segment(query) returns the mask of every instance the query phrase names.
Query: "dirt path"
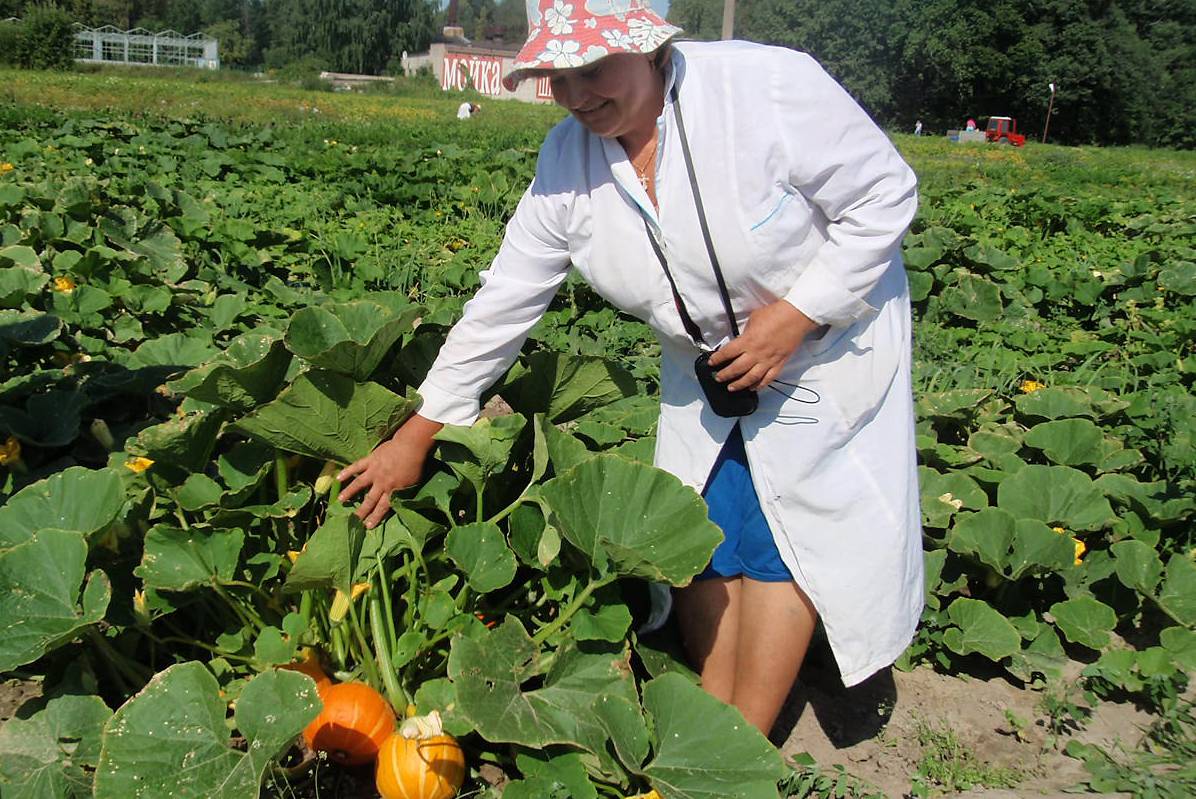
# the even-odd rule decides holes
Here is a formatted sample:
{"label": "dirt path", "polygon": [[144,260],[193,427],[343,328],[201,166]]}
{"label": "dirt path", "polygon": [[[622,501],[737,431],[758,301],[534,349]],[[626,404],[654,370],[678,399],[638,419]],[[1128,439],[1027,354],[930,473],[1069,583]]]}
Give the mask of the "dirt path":
{"label": "dirt path", "polygon": [[[1076,794],[1063,792],[1081,782],[1086,774],[1081,764],[1050,745],[1046,714],[1040,708],[1043,693],[1018,688],[1001,678],[981,679],[950,676],[922,668],[906,673],[894,670],[882,672],[860,686],[845,690],[832,668],[811,664],[806,667],[778,725],[784,755],[809,752],[825,770],[841,764],[851,775],[865,781],[889,797],[905,797],[910,791],[911,779],[928,748],[919,742],[919,732],[951,730],[958,741],[960,751],[970,752],[986,767],[1014,769],[1022,779],[1013,789],[975,788],[961,795],[989,799],[1016,799],[1022,797],[1073,799]],[[1130,704],[1101,702],[1084,728],[1073,737],[1107,747],[1118,740],[1127,745],[1136,744],[1150,717]],[[0,683],[0,723],[10,717],[21,703],[39,693],[38,684],[13,680]],[[367,782],[353,774],[329,771],[325,795],[340,797],[370,796]],[[1006,716],[1006,710],[1025,722],[1018,737]]]}
{"label": "dirt path", "polygon": [[[923,667],[907,673],[890,669],[851,689],[844,689],[834,672],[816,666],[803,669],[802,681],[791,697],[777,731],[786,734],[780,748],[785,755],[808,751],[824,769],[840,764],[852,775],[876,787],[890,798],[908,795],[921,758],[934,748],[918,741],[929,732],[952,731],[962,751],[974,754],[979,764],[1007,771],[1021,779],[1013,789],[975,788],[963,795],[1000,799],[1010,797],[1075,796],[1062,793],[1085,779],[1084,766],[1052,745],[1040,692],[1018,688],[1002,678],[979,679],[942,675]],[[1099,702],[1091,719],[1072,737],[1107,747],[1119,740],[1127,746],[1137,744],[1150,717],[1129,703]],[[1006,710],[1025,724],[1010,723]],[[1074,676],[1082,666],[1075,663]]]}

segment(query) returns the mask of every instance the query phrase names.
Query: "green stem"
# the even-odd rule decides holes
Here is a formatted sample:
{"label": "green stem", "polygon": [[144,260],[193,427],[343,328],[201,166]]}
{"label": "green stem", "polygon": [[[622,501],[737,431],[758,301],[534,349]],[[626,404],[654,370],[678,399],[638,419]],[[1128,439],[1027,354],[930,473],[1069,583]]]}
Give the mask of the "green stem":
{"label": "green stem", "polygon": [[274,466],[275,481],[278,501],[282,501],[289,492],[289,481],[288,468],[285,455],[281,450],[276,450]]}
{"label": "green stem", "polygon": [[113,667],[121,672],[122,676],[136,687],[143,685],[153,676],[153,672],[141,664],[132,661],[113,647],[102,634],[92,625],[87,632],[88,637]]}
{"label": "green stem", "polygon": [[301,617],[303,621],[304,636],[306,636],[311,624],[313,611],[313,591],[310,589],[303,591],[301,597],[299,611]]}
{"label": "green stem", "polygon": [[189,524],[183,512],[180,508],[176,507],[174,511],[175,517],[179,521],[181,529],[185,531],[189,530]]}
{"label": "green stem", "polygon": [[539,646],[552,635],[564,626],[584,605],[594,591],[616,580],[618,575],[609,575],[589,583],[560,614],[558,618],[544,627],[532,639],[534,645]]}
{"label": "green stem", "polygon": [[394,652],[397,646],[397,632],[394,622],[394,612],[388,579],[381,555],[376,553],[377,576],[381,594],[381,599],[385,612],[386,642],[390,652]]}
{"label": "green stem", "polygon": [[368,681],[376,687],[382,684],[375,662],[372,651],[366,638],[357,613],[355,603],[350,598],[348,620],[354,637],[360,650],[358,659],[362,664],[367,674]]}
{"label": "green stem", "polygon": [[346,651],[345,634],[344,625],[330,627],[329,636],[332,647],[332,655],[338,671],[344,671],[346,664]]}
{"label": "green stem", "polygon": [[277,602],[276,598],[272,596],[259,586],[250,582],[238,580],[221,580],[220,584],[224,586],[245,588],[253,592],[257,595],[269,606],[275,606]]}
{"label": "green stem", "polygon": [[[371,590],[369,600],[369,617],[375,653],[378,661],[377,665],[386,689],[387,697],[393,707],[400,713],[404,713],[411,700],[398,679],[392,663],[385,622],[383,618],[383,597],[380,591]],[[378,573],[379,583],[385,579],[379,564]]]}
{"label": "green stem", "polygon": [[224,601],[233,611],[241,622],[258,631],[262,630],[266,626],[256,613],[246,608],[230,594],[225,589],[219,582],[212,581],[211,585],[216,594],[221,597]]}
{"label": "green stem", "polygon": [[517,498],[501,511],[489,520],[492,523],[497,524],[516,510],[516,509],[527,501],[526,496],[526,487]]}
{"label": "green stem", "polygon": [[483,493],[483,487],[480,483],[475,485],[476,504],[475,515],[475,521],[481,524],[484,520]]}

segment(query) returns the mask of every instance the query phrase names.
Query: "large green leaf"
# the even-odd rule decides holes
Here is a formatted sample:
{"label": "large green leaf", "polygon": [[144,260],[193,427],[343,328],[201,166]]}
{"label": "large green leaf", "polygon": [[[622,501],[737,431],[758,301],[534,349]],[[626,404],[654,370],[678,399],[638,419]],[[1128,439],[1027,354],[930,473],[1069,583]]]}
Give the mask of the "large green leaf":
{"label": "large green leaf", "polygon": [[491,521],[453,527],[445,538],[445,552],[466,576],[471,587],[480,592],[485,593],[505,587],[514,579],[517,566],[515,555],[507,544],[501,529]]}
{"label": "large green leaf", "polygon": [[943,642],[951,651],[964,655],[975,652],[997,661],[1018,652],[1021,647],[1021,637],[1015,627],[1001,614],[983,601],[961,597],[954,600],[947,610],[948,616],[955,626],[943,631]]}
{"label": "large green leaf", "polygon": [[164,422],[143,429],[128,449],[144,455],[157,463],[166,464],[188,472],[199,472],[205,469],[215,447],[221,426],[224,422],[226,411],[219,409],[212,411],[200,411],[175,416]]}
{"label": "large green leaf", "polygon": [[541,485],[552,523],[568,541],[581,550],[600,573],[613,572],[683,586],[705,567],[722,537],[722,532],[708,518],[706,504],[698,494],[667,472],[614,455],[600,455]]}
{"label": "large green leaf", "polygon": [[651,721],[652,757],[640,770],[663,799],[776,799],[776,782],[786,773],[780,754],[756,728],[746,722],[737,710],[719,701],[679,674],[663,674],[643,686],[644,707]]}
{"label": "large green leaf", "polygon": [[278,334],[272,332],[254,331],[237,336],[219,355],[169,384],[170,389],[196,399],[217,404],[241,412],[245,412],[275,397],[283,384],[291,359]]}
{"label": "large green leaf", "polygon": [[359,559],[366,533],[363,522],[354,515],[343,511],[329,513],[324,522],[311,536],[290,570],[286,584],[287,591],[299,591],[314,588],[335,588],[349,594],[359,567]]}
{"label": "large green leaf", "polygon": [[25,442],[44,447],[62,447],[70,444],[78,437],[82,411],[88,406],[89,400],[85,394],[75,391],[52,390],[45,393],[32,395],[27,398],[24,409],[0,406],[0,432],[13,435]]}
{"label": "large green leaf", "polygon": [[1110,638],[1109,634],[1116,625],[1117,619],[1115,611],[1109,606],[1090,596],[1083,596],[1056,603],[1050,607],[1050,612],[1057,626],[1069,641],[1096,649],[1101,649],[1109,643]]}
{"label": "large green leaf", "polygon": [[81,630],[103,619],[111,594],[109,582],[104,572],[94,571],[80,590],[85,576],[88,545],[80,532],[42,528],[23,542],[0,552],[0,618],[0,674],[34,661],[46,653],[73,640]]}
{"label": "large green leaf", "polygon": [[1189,627],[1196,626],[1196,565],[1182,553],[1174,553],[1168,562],[1164,579],[1157,600],[1160,606],[1176,621]]}
{"label": "large green leaf", "polygon": [[158,799],[169,796],[200,797],[207,799],[258,799],[262,775],[269,765],[319,712],[320,704],[312,678],[292,671],[274,670],[257,675],[238,697],[234,719],[236,728],[246,740],[245,752],[231,747],[226,719],[227,705],[212,674],[199,662],[177,664],[156,675],[147,686],[115,712],[104,728],[102,748],[95,783],[95,799]]}
{"label": "large green leaf", "polygon": [[189,368],[198,366],[219,352],[211,345],[211,336],[205,332],[188,333],[171,333],[148,340],[136,349],[129,359],[129,364],[135,368],[162,367],[170,370]]}
{"label": "large green leaf", "polygon": [[492,418],[483,418],[471,426],[446,426],[434,436],[439,443],[438,457],[462,477],[478,488],[482,488],[491,475],[504,469],[517,440],[526,425],[526,420],[521,414],[511,414]]}
{"label": "large green leaf", "polygon": [[0,339],[16,344],[30,346],[46,344],[58,337],[63,327],[61,320],[53,314],[29,311],[0,310]]}
{"label": "large green leaf", "polygon": [[988,507],[989,501],[988,496],[975,480],[968,475],[958,472],[941,473],[930,467],[922,466],[918,468],[922,515],[926,526],[933,528],[943,528],[948,525],[952,516],[961,509],[978,510]]}
{"label": "large green leaf", "polygon": [[1064,386],[1044,388],[1018,396],[1014,401],[1018,411],[1022,416],[1050,419],[1095,415],[1091,396],[1081,388]]}
{"label": "large green leaf", "polygon": [[1140,541],[1133,539],[1127,539],[1114,544],[1109,548],[1115,559],[1114,564],[1118,578],[1126,586],[1148,596],[1152,595],[1164,571],[1163,563],[1155,549]]}
{"label": "large green leaf", "polygon": [[1039,449],[1054,463],[1064,465],[1078,465],[1099,463],[1105,456],[1102,433],[1099,427],[1089,419],[1065,419],[1045,422],[1036,425],[1027,432],[1024,439],[1026,445]]}
{"label": "large green leaf", "polygon": [[21,490],[0,507],[0,550],[27,540],[39,530],[47,528],[75,531],[89,537],[106,530],[118,517],[126,500],[119,475],[111,469],[90,470],[83,467],[70,467]]}
{"label": "large green leaf", "polygon": [[92,772],[99,759],[101,731],[112,712],[98,696],[65,695],[51,700],[40,710],[27,718],[13,718],[0,727],[0,794],[7,799],[84,799],[92,796]]}
{"label": "large green leaf", "polygon": [[[15,266],[10,268],[0,268],[0,306],[8,308],[18,308],[28,299],[38,294],[49,281],[49,276],[39,270],[22,266]],[[26,247],[16,248],[0,248],[0,263],[2,263],[6,249],[11,253],[17,250],[30,250]]]}
{"label": "large green leaf", "polygon": [[956,285],[946,287],[940,294],[940,300],[945,308],[958,316],[981,323],[991,322],[1000,317],[1003,309],[1000,287],[988,279],[966,273],[960,277]]}
{"label": "large green leaf", "polygon": [[558,424],[575,419],[595,409],[636,394],[635,379],[611,360],[590,356],[576,356],[558,352],[541,351],[528,356],[525,366],[515,366],[498,392],[517,411],[530,418],[536,413],[544,413],[551,422]]}
{"label": "large green leaf", "polygon": [[1098,530],[1112,523],[1116,519],[1106,497],[1086,474],[1066,466],[1027,465],[1002,481],[998,487],[998,506],[1018,518],[1037,519],[1051,526],[1062,526],[1071,530]]}
{"label": "large green leaf", "polygon": [[198,587],[216,584],[233,578],[244,541],[244,533],[240,530],[208,529],[194,526],[186,530],[158,524],[146,533],[142,561],[133,573],[142,579],[147,587],[160,590],[183,591]]}
{"label": "large green leaf", "polygon": [[1010,514],[998,508],[987,508],[977,513],[963,514],[958,517],[948,539],[948,546],[952,551],[975,556],[981,561],[1011,579],[1017,579],[1029,572],[1056,571],[1064,569],[1073,563],[1074,551],[1069,537],[1057,534],[1041,522],[1033,519],[1016,519]]}
{"label": "large green leaf", "polygon": [[366,381],[403,333],[411,331],[412,324],[423,310],[414,305],[399,314],[383,304],[365,300],[353,302],[305,308],[295,313],[291,319],[285,334],[286,345],[292,352],[318,368],[348,375],[359,381]]}
{"label": "large green leaf", "polygon": [[[492,742],[513,742],[539,749],[554,743],[580,747],[604,760],[610,760],[606,752],[607,733],[589,709],[596,697],[605,696],[638,702],[631,672],[630,651],[584,653],[568,642],[556,651],[546,672],[540,651],[517,620],[510,618],[481,637],[459,637],[453,641],[447,671],[456,689],[459,712],[468,718],[483,737]],[[524,684],[534,680],[539,686],[525,691]]]}
{"label": "large green leaf", "polygon": [[301,375],[273,401],[258,408],[234,425],[249,435],[281,449],[339,463],[350,463],[367,454],[414,410],[419,401],[414,392],[403,398],[375,383],[356,383],[351,378],[331,372],[315,371]]}

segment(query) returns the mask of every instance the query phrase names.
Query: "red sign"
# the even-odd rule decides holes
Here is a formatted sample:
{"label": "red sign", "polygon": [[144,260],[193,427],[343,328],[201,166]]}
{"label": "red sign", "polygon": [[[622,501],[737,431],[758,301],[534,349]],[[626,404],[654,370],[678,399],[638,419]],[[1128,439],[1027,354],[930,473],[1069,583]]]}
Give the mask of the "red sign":
{"label": "red sign", "polygon": [[442,79],[442,90],[463,89],[472,87],[482,94],[490,96],[498,96],[502,91],[501,81],[503,66],[501,57],[469,54],[446,53],[444,60],[444,67]]}
{"label": "red sign", "polygon": [[536,93],[535,95],[537,99],[554,100],[551,89],[551,79],[547,77],[540,77],[536,79]]}

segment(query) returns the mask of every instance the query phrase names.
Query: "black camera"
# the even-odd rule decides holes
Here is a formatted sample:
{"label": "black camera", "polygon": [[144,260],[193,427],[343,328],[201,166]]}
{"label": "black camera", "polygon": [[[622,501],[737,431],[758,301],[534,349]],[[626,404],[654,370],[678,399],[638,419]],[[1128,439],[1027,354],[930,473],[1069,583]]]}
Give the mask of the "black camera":
{"label": "black camera", "polygon": [[699,383],[714,413],[720,417],[733,418],[747,416],[756,411],[758,404],[757,392],[748,390],[730,391],[725,383],[721,383],[714,377],[719,368],[710,366],[709,359],[713,352],[702,352],[695,361],[694,368]]}

